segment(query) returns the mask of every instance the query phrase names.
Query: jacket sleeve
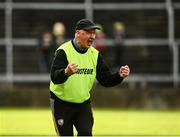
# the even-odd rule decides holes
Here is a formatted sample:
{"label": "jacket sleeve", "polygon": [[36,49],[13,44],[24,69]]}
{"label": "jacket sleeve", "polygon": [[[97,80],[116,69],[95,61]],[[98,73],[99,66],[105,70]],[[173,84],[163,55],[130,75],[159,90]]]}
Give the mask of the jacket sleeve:
{"label": "jacket sleeve", "polygon": [[96,68],[97,70],[96,77],[99,82],[102,86],[109,87],[115,86],[116,85],[122,82],[123,80],[123,78],[119,76],[119,73],[118,72],[114,73],[111,73],[110,69],[109,69],[105,63],[103,58],[101,54],[99,52],[97,64],[97,68]]}
{"label": "jacket sleeve", "polygon": [[56,51],[54,59],[52,65],[50,74],[51,78],[51,81],[55,84],[60,84],[64,83],[67,79],[68,77],[65,73],[65,68],[67,67],[68,63],[68,61],[65,53],[64,50],[60,49],[61,50]]}

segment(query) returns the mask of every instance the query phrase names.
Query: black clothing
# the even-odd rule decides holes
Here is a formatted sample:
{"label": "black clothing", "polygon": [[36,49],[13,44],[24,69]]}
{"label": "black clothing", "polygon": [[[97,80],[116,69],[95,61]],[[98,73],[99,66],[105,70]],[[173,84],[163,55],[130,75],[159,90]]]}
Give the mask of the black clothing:
{"label": "black clothing", "polygon": [[[98,60],[96,68],[97,70],[96,77],[100,84],[106,87],[109,87],[114,86],[121,82],[122,82],[123,78],[120,77],[118,73],[119,72],[112,74],[110,71],[110,70],[105,63],[100,53],[99,52],[98,59]],[[57,51],[55,55],[54,62],[51,69],[51,79],[53,83],[58,84],[64,83],[67,79],[69,77],[65,74],[64,70],[67,66],[68,65],[68,61],[66,55],[64,51],[60,49],[60,50]],[[74,44],[73,45],[77,52],[81,53],[82,54],[86,52],[87,51],[82,51],[78,50]]]}
{"label": "black clothing", "polygon": [[[53,114],[54,121],[56,129],[56,131],[59,135],[68,136],[73,136],[73,125],[74,125],[78,133],[78,136],[92,136],[92,129],[94,120],[91,108],[91,104],[90,99],[82,103],[71,103],[61,100],[54,95],[53,92],[50,92],[51,99],[50,100],[51,107]],[[85,123],[86,125],[83,124]]]}
{"label": "black clothing", "polygon": [[[82,103],[72,103],[63,101],[57,97],[56,96],[53,92],[50,92],[51,98],[51,108],[53,113],[55,126],[58,133],[63,136],[66,135],[73,136],[73,125],[74,125],[78,133],[78,135],[85,136],[92,136],[93,118],[91,107],[90,99]],[[69,76],[65,73],[65,69],[69,63],[68,62],[67,57],[64,51],[65,50],[59,49],[60,50],[56,51],[52,67],[51,68],[51,81],[55,84],[61,84],[65,82],[68,78]],[[118,72],[113,74],[110,71],[110,70],[104,62],[103,58],[102,57],[99,52],[98,56],[96,70],[96,78],[102,86],[109,87],[116,85],[121,82],[122,82],[123,78],[119,76]],[[86,53],[88,49],[80,49],[76,46],[75,45],[72,39],[72,44],[75,49],[78,53],[82,54]]]}

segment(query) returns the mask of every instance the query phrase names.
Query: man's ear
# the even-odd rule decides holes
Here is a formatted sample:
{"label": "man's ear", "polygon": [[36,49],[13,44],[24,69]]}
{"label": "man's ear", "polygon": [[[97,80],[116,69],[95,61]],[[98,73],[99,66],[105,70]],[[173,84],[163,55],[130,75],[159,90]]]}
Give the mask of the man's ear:
{"label": "man's ear", "polygon": [[76,30],[76,35],[79,36],[80,31],[78,30]]}

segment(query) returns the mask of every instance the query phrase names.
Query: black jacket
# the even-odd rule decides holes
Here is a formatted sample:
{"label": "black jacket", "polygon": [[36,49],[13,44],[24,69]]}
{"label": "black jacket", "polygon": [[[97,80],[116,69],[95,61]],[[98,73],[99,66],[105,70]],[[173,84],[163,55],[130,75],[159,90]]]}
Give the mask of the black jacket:
{"label": "black jacket", "polygon": [[[96,71],[96,78],[102,86],[109,87],[114,86],[122,82],[123,78],[119,76],[118,72],[112,74],[110,70],[105,63],[100,53],[99,53],[97,62]],[[51,69],[51,79],[54,84],[60,84],[65,82],[68,78],[68,77],[65,73],[65,68],[67,67],[68,63],[67,57],[64,51],[64,50],[61,49],[57,51],[56,52]],[[75,48],[77,52],[82,53],[82,54],[86,52],[87,51],[81,51],[76,48],[73,42],[74,41],[71,41],[74,48]]]}

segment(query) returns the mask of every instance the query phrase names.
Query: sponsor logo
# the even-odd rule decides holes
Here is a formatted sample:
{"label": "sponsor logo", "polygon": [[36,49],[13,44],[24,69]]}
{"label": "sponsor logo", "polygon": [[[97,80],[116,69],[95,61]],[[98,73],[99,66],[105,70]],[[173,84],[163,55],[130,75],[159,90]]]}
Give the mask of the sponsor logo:
{"label": "sponsor logo", "polygon": [[78,69],[78,72],[77,70],[76,74],[80,74],[91,75],[93,74],[93,69],[81,68],[83,69]]}

